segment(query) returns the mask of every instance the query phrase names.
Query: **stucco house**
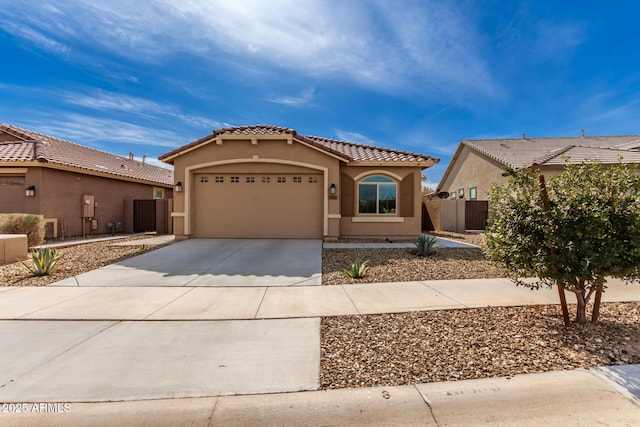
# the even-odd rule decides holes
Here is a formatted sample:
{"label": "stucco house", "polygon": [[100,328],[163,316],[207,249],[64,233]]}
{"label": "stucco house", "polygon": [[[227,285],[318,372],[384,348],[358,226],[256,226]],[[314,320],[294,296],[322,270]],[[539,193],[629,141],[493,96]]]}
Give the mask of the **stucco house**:
{"label": "stucco house", "polygon": [[[8,124],[0,124],[0,213],[31,213],[43,215],[47,223],[47,237],[64,237],[113,232],[153,231],[168,232],[168,201],[173,195],[173,174],[171,170],[134,160],[132,153],[128,158],[115,155]],[[136,230],[136,228],[153,228],[153,230]]]}
{"label": "stucco house", "polygon": [[[612,136],[587,136],[583,135],[572,137],[529,138],[524,133],[522,138],[506,139],[463,140],[459,145],[438,186],[437,192],[443,196],[446,191],[449,199],[464,200],[468,202],[477,201],[486,201],[492,184],[504,183],[507,178],[502,175],[506,166],[514,169],[536,167],[548,179],[562,171],[567,161],[573,163],[579,163],[591,159],[597,159],[606,164],[618,163],[619,159],[627,163],[640,163],[640,135]],[[457,210],[458,222],[464,221],[465,215],[469,220],[469,214],[461,213]],[[451,218],[453,214],[448,213],[442,216]]]}
{"label": "stucco house", "polygon": [[174,165],[175,180],[173,228],[177,238],[202,237],[233,238],[320,238],[332,240],[342,237],[372,237],[381,238],[414,237],[421,232],[421,171],[436,164],[439,159],[426,155],[298,134],[295,130],[271,125],[254,125],[214,130],[212,134],[160,156],[160,160]]}

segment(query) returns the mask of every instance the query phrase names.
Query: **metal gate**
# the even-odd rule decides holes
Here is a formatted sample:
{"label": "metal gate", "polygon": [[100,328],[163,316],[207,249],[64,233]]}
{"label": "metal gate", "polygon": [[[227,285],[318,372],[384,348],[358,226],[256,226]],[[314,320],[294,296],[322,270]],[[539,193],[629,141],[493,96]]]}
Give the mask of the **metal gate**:
{"label": "metal gate", "polygon": [[488,210],[488,201],[469,201],[469,200],[465,202],[465,230],[484,230],[486,226],[487,222]]}
{"label": "metal gate", "polygon": [[151,232],[156,231],[156,200],[133,200],[134,222],[134,232]]}

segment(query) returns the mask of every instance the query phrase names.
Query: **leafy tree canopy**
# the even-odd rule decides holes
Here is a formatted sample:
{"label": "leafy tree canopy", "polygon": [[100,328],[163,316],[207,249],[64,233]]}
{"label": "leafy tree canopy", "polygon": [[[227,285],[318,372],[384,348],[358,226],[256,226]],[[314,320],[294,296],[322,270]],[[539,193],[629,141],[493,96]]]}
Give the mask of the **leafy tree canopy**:
{"label": "leafy tree canopy", "polygon": [[[575,293],[578,301],[577,322],[586,323],[585,306],[594,291],[603,290],[607,275],[633,281],[640,278],[640,180],[634,168],[620,163],[609,167],[595,161],[576,165],[567,164],[563,172],[551,178],[548,185],[549,208],[545,210],[538,170],[526,169],[511,172],[506,184],[492,187],[490,198],[490,226],[487,232],[487,253],[492,260],[502,263],[513,273],[516,283],[534,288],[558,284]],[[536,277],[536,281],[524,281],[525,277]]]}

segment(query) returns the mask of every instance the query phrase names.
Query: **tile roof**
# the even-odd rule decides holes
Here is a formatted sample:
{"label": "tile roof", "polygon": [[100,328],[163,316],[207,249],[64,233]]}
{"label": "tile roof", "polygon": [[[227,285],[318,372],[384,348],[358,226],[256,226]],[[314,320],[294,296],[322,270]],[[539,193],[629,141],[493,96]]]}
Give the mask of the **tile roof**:
{"label": "tile roof", "polygon": [[0,124],[0,132],[16,136],[16,141],[0,141],[0,161],[35,161],[72,167],[85,170],[99,172],[118,177],[146,181],[156,184],[173,185],[173,174],[171,170],[133,160],[53,137],[6,124]]}
{"label": "tile roof", "polygon": [[423,154],[366,145],[315,136],[308,136],[300,135],[293,129],[279,126],[265,125],[252,125],[231,127],[214,130],[212,134],[176,149],[159,157],[160,160],[170,161],[171,157],[210,141],[214,138],[221,135],[279,135],[283,134],[290,135],[298,140],[349,161],[407,162],[429,162],[438,163],[441,159]]}
{"label": "tile roof", "polygon": [[295,130],[288,128],[270,125],[249,125],[251,126],[231,127],[223,128],[212,131],[215,136],[222,134],[248,135],[272,135],[284,133],[288,134],[297,135],[297,133]]}
{"label": "tile roof", "polygon": [[604,163],[617,163],[621,157],[623,162],[635,163],[640,161],[640,135],[628,135],[626,136],[599,136],[505,139],[479,140],[463,140],[462,144],[504,165],[514,168],[529,167],[533,165],[563,165],[565,162],[564,158],[569,156],[571,163],[580,163],[589,159],[598,159]]}
{"label": "tile roof", "polygon": [[162,160],[172,157],[182,152],[206,142],[220,135],[270,135],[287,134],[305,143],[349,161],[411,162],[429,162],[438,163],[440,159],[427,155],[361,144],[314,136],[307,136],[299,135],[294,129],[269,125],[253,125],[249,126],[232,127],[214,130],[212,134],[158,157]]}
{"label": "tile roof", "polygon": [[440,159],[426,155],[399,150],[385,148],[354,143],[350,142],[314,136],[305,137],[326,147],[344,154],[354,161],[382,161],[405,162],[423,162],[431,160],[437,163]]}

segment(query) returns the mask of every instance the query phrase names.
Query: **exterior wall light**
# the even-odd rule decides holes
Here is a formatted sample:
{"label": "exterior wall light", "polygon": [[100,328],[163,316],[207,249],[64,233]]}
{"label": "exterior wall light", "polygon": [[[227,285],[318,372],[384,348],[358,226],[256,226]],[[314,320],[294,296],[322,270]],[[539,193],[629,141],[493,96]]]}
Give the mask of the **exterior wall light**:
{"label": "exterior wall light", "polygon": [[176,183],[175,188],[175,192],[179,193],[182,192],[182,181],[181,183],[180,181]]}
{"label": "exterior wall light", "polygon": [[25,196],[28,197],[34,197],[35,195],[35,186],[32,185],[32,186],[27,187],[25,190]]}
{"label": "exterior wall light", "polygon": [[336,195],[336,191],[337,191],[335,183],[332,183],[330,186],[329,191],[330,195]]}

